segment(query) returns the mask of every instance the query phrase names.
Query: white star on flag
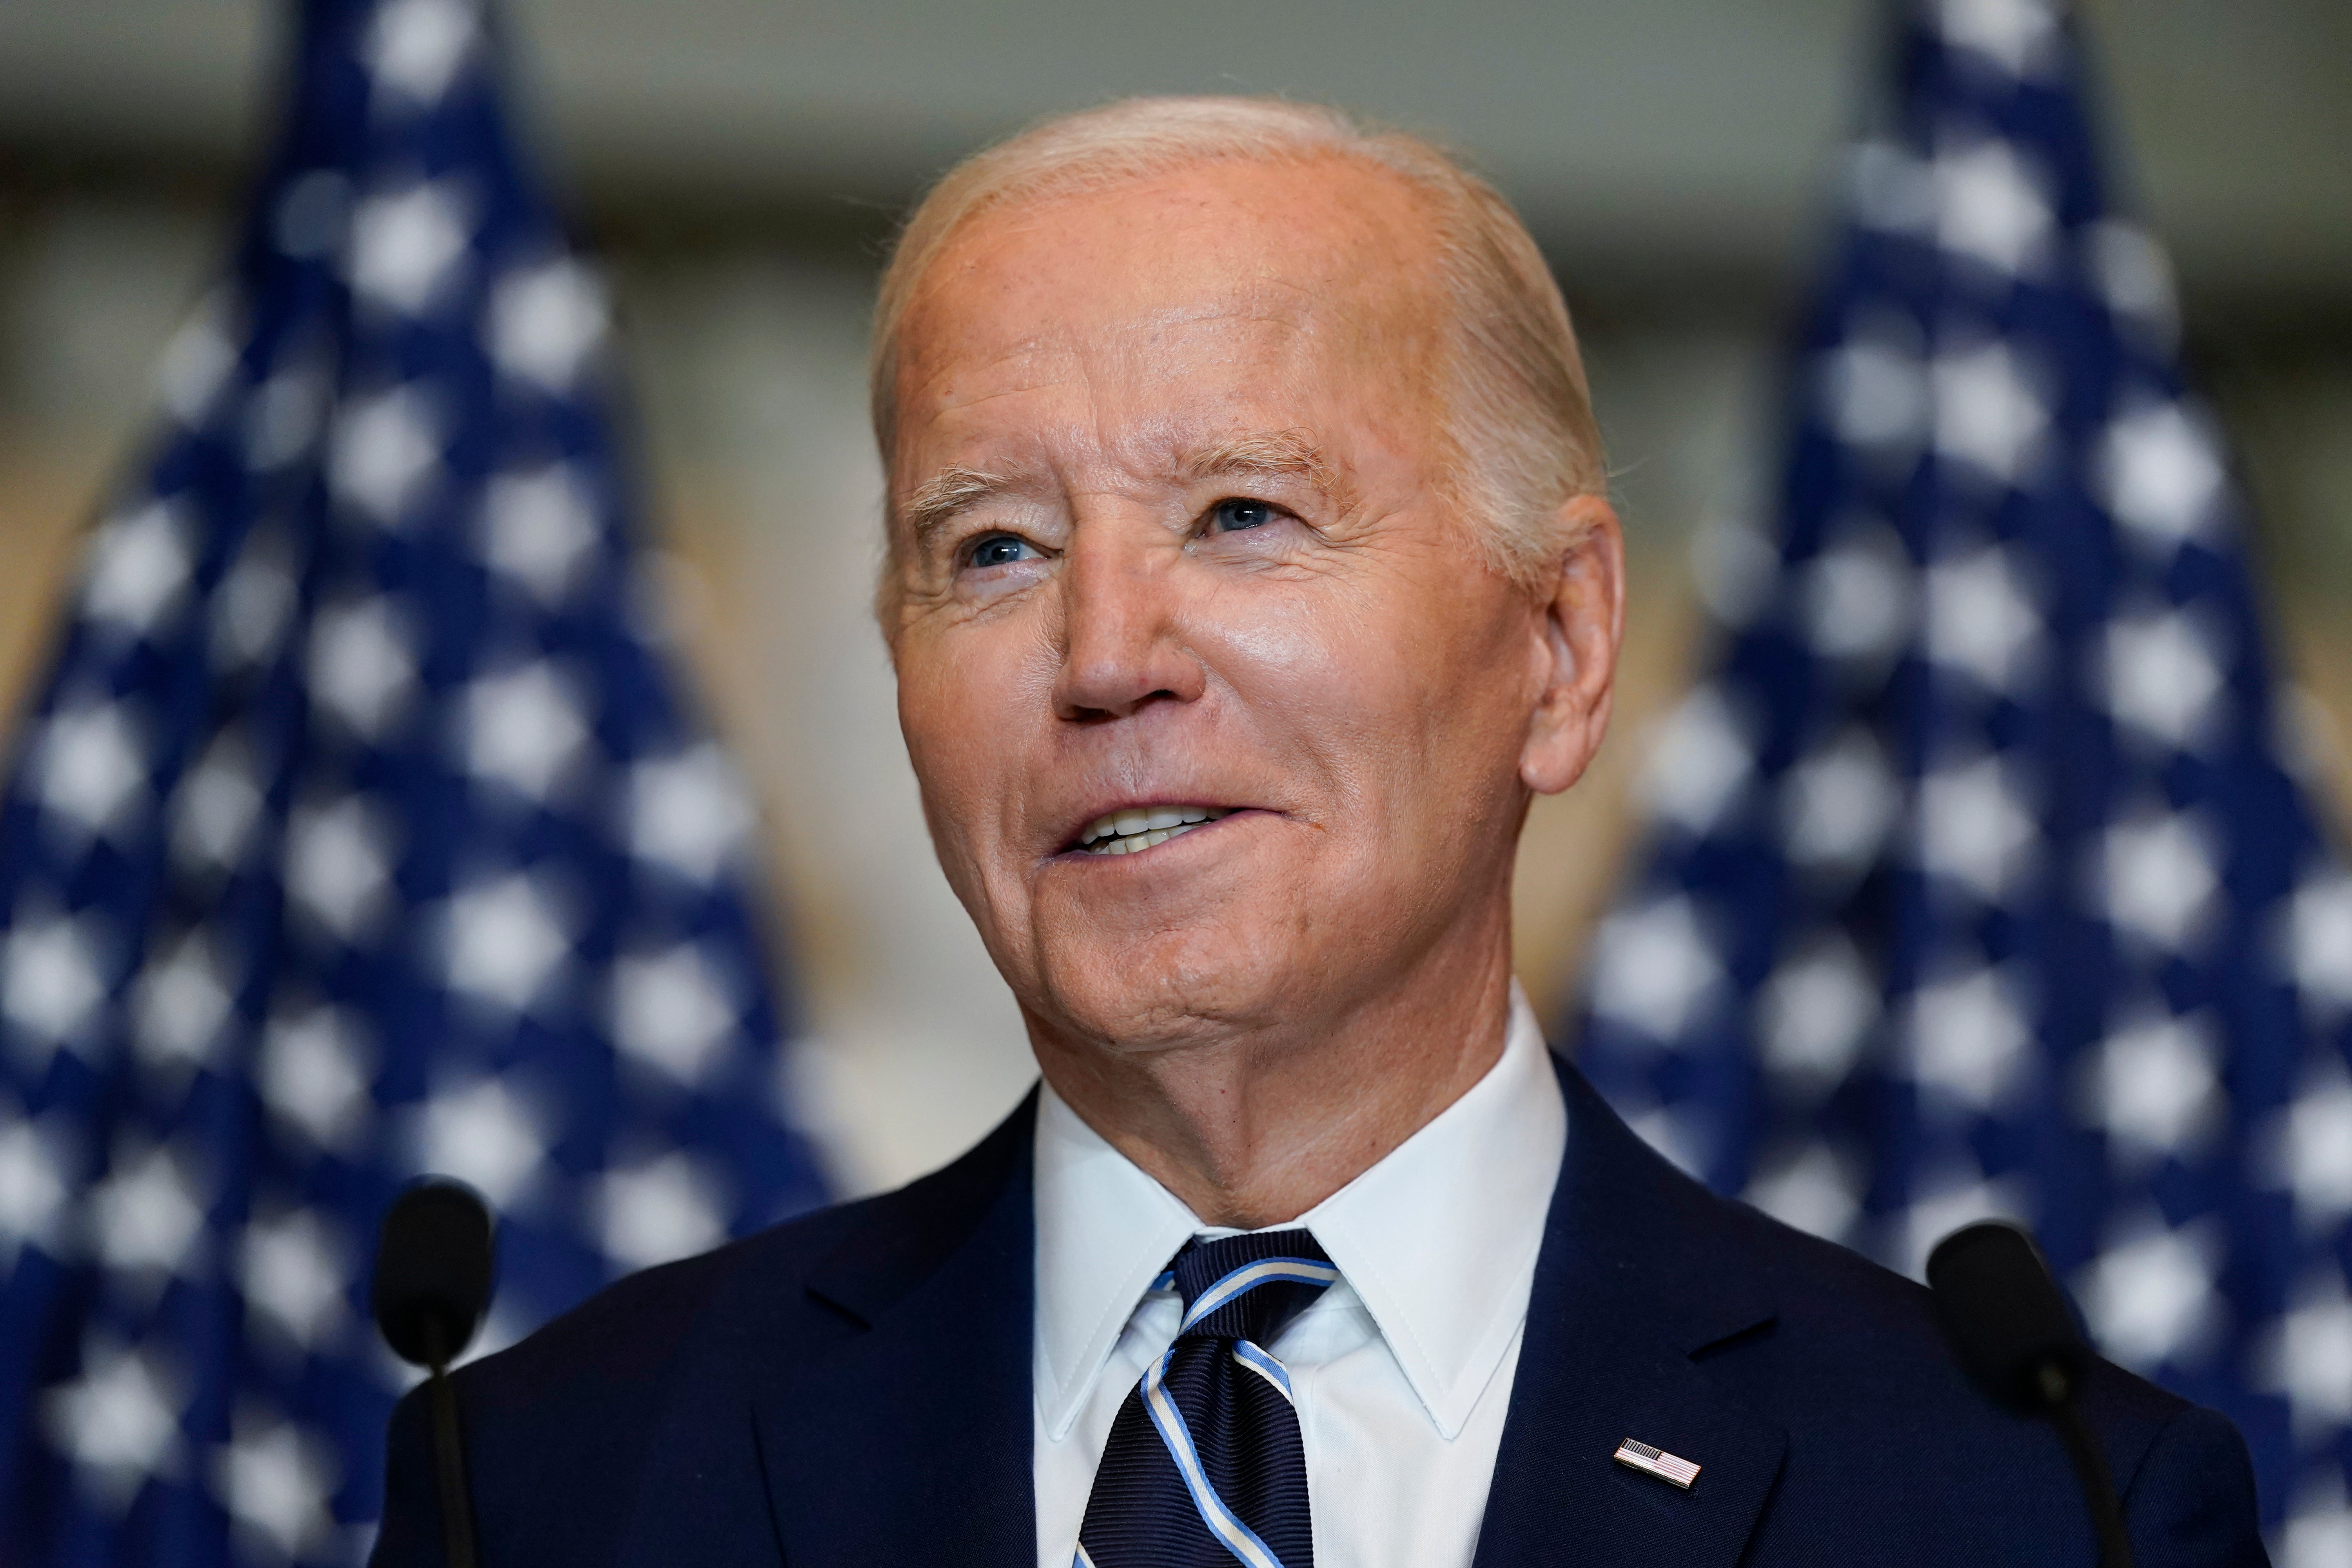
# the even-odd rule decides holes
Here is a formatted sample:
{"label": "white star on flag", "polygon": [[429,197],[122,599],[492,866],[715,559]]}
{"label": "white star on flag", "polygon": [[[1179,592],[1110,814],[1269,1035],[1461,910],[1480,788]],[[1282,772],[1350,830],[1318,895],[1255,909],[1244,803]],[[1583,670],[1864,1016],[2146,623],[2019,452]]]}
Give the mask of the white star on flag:
{"label": "white star on flag", "polygon": [[0,1014],[41,1048],[36,1058],[45,1065],[49,1054],[58,1047],[81,1049],[106,993],[100,933],[93,917],[75,918],[37,912],[20,905],[0,942]]}
{"label": "white star on flag", "polygon": [[513,1012],[528,1011],[541,997],[571,950],[567,923],[549,891],[530,873],[517,871],[474,885],[451,898],[447,909],[445,952],[448,984],[454,990]]}
{"label": "white star on flag", "polygon": [[2210,727],[2224,684],[2214,637],[2188,612],[2163,610],[2119,616],[2108,626],[2104,661],[2104,681],[2111,711],[2118,721],[2163,744],[2184,751],[2204,751],[2211,740]]}
{"label": "white star on flag", "polygon": [[2298,1489],[2276,1555],[2277,1568],[2336,1568],[2352,1560],[2352,1505],[2347,1505],[2344,1479],[2333,1468],[2320,1469]]}
{"label": "white star on flag", "polygon": [[2056,226],[2042,178],[2014,145],[1998,140],[1940,150],[1930,170],[1937,192],[1937,239],[1945,248],[1970,258],[2000,273],[2013,275],[2039,270]]}
{"label": "white star on flag", "polygon": [[29,1244],[54,1254],[58,1248],[74,1167],[70,1141],[55,1114],[44,1121],[27,1118],[0,1099],[0,1284],[5,1284],[23,1247]]}
{"label": "white star on flag", "polygon": [[1687,695],[1661,726],[1643,765],[1643,796],[1654,815],[1693,833],[1705,832],[1734,797],[1752,771],[1752,759],[1740,733],[1740,724],[1720,689],[1704,685]]}
{"label": "white star on flag", "polygon": [[134,1043],[142,1058],[155,1067],[184,1071],[210,1064],[232,1005],[230,973],[209,930],[198,926],[154,951],[135,984],[132,1006]]}
{"label": "white star on flag", "polygon": [[341,1010],[324,1005],[282,1010],[273,1016],[264,1033],[256,1067],[257,1085],[263,1101],[277,1121],[315,1148],[341,1153],[355,1150],[370,1119],[373,1063],[357,1024]]}
{"label": "white star on flag", "polygon": [[482,675],[467,689],[459,708],[467,768],[476,778],[502,784],[532,800],[545,803],[572,770],[590,737],[589,724],[580,707],[576,682],[550,661],[541,660],[499,673]]}
{"label": "white star on flag", "polygon": [[2020,797],[2009,765],[2000,756],[1989,755],[1963,764],[1947,766],[1925,776],[1919,785],[1919,838],[1923,868],[1950,880],[1984,901],[1997,901],[2007,896],[2021,870],[2029,864],[2039,836],[2037,821]]}
{"label": "white star on flag", "polygon": [[221,289],[208,295],[168,344],[158,369],[158,391],[165,409],[184,426],[199,426],[206,420],[233,378],[240,361],[239,347],[230,335],[231,302]]}
{"label": "white star on flag", "polygon": [[1845,1079],[1881,1012],[1877,984],[1852,943],[1843,933],[1832,933],[1781,963],[1768,982],[1759,1003],[1766,1067],[1811,1097],[1825,1093]]}
{"label": "white star on flag", "polygon": [[1592,1003],[1597,1010],[1632,1025],[1654,1040],[1672,1042],[1704,1005],[1721,978],[1721,969],[1688,898],[1672,897],[1612,914],[1596,935],[1592,978]]}
{"label": "white star on flag", "polygon": [[1941,32],[1949,42],[1999,66],[2012,77],[2040,77],[2047,72],[2059,45],[2057,23],[2046,0],[1941,0],[1936,14]]}
{"label": "white star on flag", "polygon": [[1931,368],[1933,394],[1932,433],[1937,452],[2006,486],[2018,486],[2027,479],[2042,453],[2050,425],[2050,409],[2024,369],[2017,352],[2005,342],[1995,340],[1939,353]]}
{"label": "white star on flag", "polygon": [[299,591],[281,530],[258,524],[251,531],[214,600],[212,649],[225,674],[242,674],[266,666],[278,651],[296,608]]}
{"label": "white star on flag", "polygon": [[364,58],[378,86],[412,106],[429,104],[444,97],[478,41],[479,23],[474,0],[391,0],[377,14],[364,47]]}
{"label": "white star on flag", "polygon": [[496,1209],[509,1209],[524,1194],[547,1156],[541,1111],[521,1093],[497,1078],[486,1078],[436,1093],[418,1112],[417,1169],[457,1178],[475,1187]]}
{"label": "white star on flag", "polygon": [[737,1009],[723,978],[714,970],[699,943],[685,942],[660,952],[622,957],[614,968],[613,1026],[615,1043],[628,1055],[687,1084],[699,1080],[736,1028]]}
{"label": "white star on flag", "polygon": [[508,274],[498,282],[491,302],[488,325],[491,357],[507,374],[557,394],[568,390],[604,340],[608,311],[604,290],[593,272],[568,258]]}
{"label": "white star on flag", "polygon": [[159,626],[184,598],[194,566],[190,524],[173,502],[152,501],[105,524],[93,541],[85,572],[83,602],[89,616],[133,637],[143,637]]}
{"label": "white star on flag", "polygon": [[310,645],[308,671],[314,702],[364,740],[381,740],[412,699],[416,683],[415,660],[397,603],[386,595],[324,607],[317,615]]}
{"label": "white star on flag", "polygon": [[2014,551],[1992,544],[1938,563],[1926,573],[1927,628],[1926,651],[1933,662],[1969,675],[1992,693],[2016,694],[2041,668],[2044,622]]}
{"label": "white star on flag", "polygon": [[389,902],[392,877],[390,830],[381,811],[364,796],[349,795],[299,804],[288,821],[284,873],[288,893],[296,909],[339,942],[354,945],[371,937]]}
{"label": "white star on flag", "polygon": [[2168,256],[2141,226],[2127,219],[2110,216],[2086,226],[2082,237],[2095,286],[2118,323],[2164,354],[2172,352],[2178,333],[2177,293]]}
{"label": "white star on flag", "polygon": [[1799,591],[1806,642],[1827,658],[1878,663],[1895,652],[1916,616],[1917,580],[1898,540],[1883,521],[1853,522],[1805,568]]}
{"label": "white star on flag", "polygon": [[159,1354],[95,1345],[86,1349],[81,1377],[51,1392],[46,1412],[52,1441],[76,1463],[82,1481],[116,1511],[124,1509],[149,1478],[177,1468],[180,1441],[178,1424],[181,1380]]}
{"label": "white star on flag", "polygon": [[2292,1426],[2298,1441],[2305,1442],[2352,1421],[2352,1296],[2347,1296],[2342,1271],[2325,1264],[2299,1287],[2285,1315],[2273,1326],[2256,1353],[2265,1386],[2287,1398]]}
{"label": "white star on flag", "polygon": [[2152,546],[2168,552],[2204,534],[2213,526],[2228,479],[2210,436],[2175,402],[2150,403],[2116,417],[2109,426],[2098,458],[2105,501],[2114,517]]}
{"label": "white star on flag", "polygon": [[422,183],[399,192],[373,196],[360,204],[352,216],[351,272],[353,288],[360,295],[383,307],[413,315],[431,308],[446,291],[454,264],[466,255],[468,244],[467,203],[450,181]]}
{"label": "white star on flag", "polygon": [[1741,1194],[1744,1199],[1774,1218],[1812,1235],[1834,1241],[1846,1237],[1860,1213],[1862,1197],[1857,1171],[1828,1148],[1813,1144],[1792,1158],[1769,1167]]}
{"label": "white star on flag", "polygon": [[381,526],[394,527],[404,521],[413,503],[442,460],[441,426],[424,392],[410,384],[357,399],[338,414],[329,473],[336,497]]}
{"label": "white star on flag", "polygon": [[243,859],[263,805],[250,748],[240,730],[225,730],[216,736],[182,782],[173,799],[172,851],[175,863],[194,879],[233,872]]}
{"label": "white star on flag", "polygon": [[548,605],[562,602],[572,590],[599,537],[589,484],[574,466],[559,464],[530,471],[499,476],[490,482],[485,505],[485,555],[491,566]]}
{"label": "white star on flag", "polygon": [[102,837],[110,837],[131,822],[148,796],[149,779],[142,727],[129,710],[128,700],[89,699],[59,707],[37,731],[33,742],[34,765],[41,803],[53,820],[70,823],[78,832]]}
{"label": "white star on flag", "polygon": [[343,1238],[314,1210],[305,1208],[257,1216],[246,1227],[238,1262],[240,1285],[252,1314],[274,1335],[302,1353],[313,1353],[325,1346],[346,1321],[345,1295],[357,1264]]}
{"label": "white star on flag", "polygon": [[726,1238],[719,1215],[720,1205],[713,1179],[685,1154],[672,1153],[638,1163],[616,1165],[598,1179],[592,1202],[605,1250],[620,1272],[650,1267],[709,1249]]}
{"label": "white star on flag", "polygon": [[2119,930],[2167,952],[2179,952],[2195,945],[2205,933],[2220,881],[2207,827],[2195,814],[2150,808],[2134,813],[2108,827],[2100,860],[2100,894],[2109,918]]}
{"label": "white star on flag", "polygon": [[2352,875],[2331,870],[2305,882],[2293,895],[2286,923],[2289,973],[2306,1003],[2316,1003],[2324,1013],[2336,1014],[2352,1007]]}
{"label": "white star on flag", "polygon": [[1939,980],[1921,988],[1914,999],[1906,1042],[1911,1073],[1922,1089],[1938,1093],[1972,1111],[1983,1113],[2000,1108],[2022,1088],[2032,1062],[2032,1029],[2019,998],[2015,980],[1993,968],[1979,968]]}
{"label": "white star on flag", "polygon": [[2332,1228],[2352,1214],[2352,1078],[2341,1062],[2330,1060],[2308,1073],[2294,1097],[2273,1117],[2257,1140],[2257,1162],[2271,1185],[2292,1193],[2298,1226],[2309,1234]]}
{"label": "white star on flag", "polygon": [[2126,1366],[2148,1374],[2165,1364],[2194,1363],[2221,1326],[2213,1261],[2220,1240],[2208,1222],[2175,1228],[2150,1213],[2121,1226],[2078,1281],[2078,1298],[2101,1350]]}
{"label": "white star on flag", "polygon": [[1863,447],[1914,447],[1927,430],[1929,409],[1927,375],[1916,349],[1891,335],[1859,334],[1828,356],[1817,375],[1829,420],[1842,438]]}
{"label": "white star on flag", "polygon": [[95,1248],[109,1268],[142,1277],[148,1289],[158,1291],[170,1278],[190,1270],[204,1233],[206,1206],[190,1158],[169,1146],[144,1147],[128,1139],[116,1151],[108,1174],[89,1195],[89,1226]]}
{"label": "white star on flag", "polygon": [[256,391],[244,414],[247,465],[263,473],[284,468],[310,455],[327,411],[329,389],[324,373],[316,363],[301,360],[276,367]]}
{"label": "white star on flag", "polygon": [[2202,1019],[2158,1016],[2139,1019],[2110,1033],[2087,1060],[2084,1093],[2088,1121],[2107,1131],[2111,1149],[2127,1163],[2183,1155],[2216,1131],[2225,1111],[2210,1028]]}
{"label": "white star on flag", "polygon": [[627,837],[634,854],[696,882],[708,882],[740,852],[756,821],[733,770],[716,746],[704,744],[676,754],[640,763],[632,771],[627,791]]}
{"label": "white star on flag", "polygon": [[1895,820],[1900,795],[1881,746],[1866,730],[1854,726],[1790,770],[1781,791],[1783,834],[1791,859],[1801,867],[1851,875],[1875,855]]}
{"label": "white star on flag", "polygon": [[215,1451],[212,1480],[215,1492],[236,1525],[240,1542],[282,1563],[315,1560],[334,1529],[327,1505],[340,1478],[331,1450],[320,1439],[288,1423],[268,1419],[250,1409],[239,1412],[233,1425],[231,1442]]}

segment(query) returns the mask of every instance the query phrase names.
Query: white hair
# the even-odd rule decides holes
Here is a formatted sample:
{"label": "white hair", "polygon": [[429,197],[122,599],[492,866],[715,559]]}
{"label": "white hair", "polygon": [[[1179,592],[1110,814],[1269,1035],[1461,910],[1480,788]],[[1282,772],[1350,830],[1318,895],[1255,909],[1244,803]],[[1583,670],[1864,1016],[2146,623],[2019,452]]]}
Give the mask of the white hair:
{"label": "white hair", "polygon": [[1451,308],[1445,422],[1451,499],[1473,520],[1497,568],[1531,588],[1551,580],[1573,539],[1563,534],[1559,510],[1572,497],[1606,491],[1605,465],[1580,356],[1564,300],[1534,240],[1504,196],[1436,145],[1411,135],[1365,125],[1333,109],[1259,97],[1135,98],[1045,121],[957,163],[924,197],[902,229],[879,285],[871,363],[872,420],[887,465],[893,450],[898,340],[904,315],[924,276],[960,229],[983,213],[1018,202],[1091,191],[1209,162],[1286,163],[1343,158],[1400,176],[1429,199],[1436,270]]}

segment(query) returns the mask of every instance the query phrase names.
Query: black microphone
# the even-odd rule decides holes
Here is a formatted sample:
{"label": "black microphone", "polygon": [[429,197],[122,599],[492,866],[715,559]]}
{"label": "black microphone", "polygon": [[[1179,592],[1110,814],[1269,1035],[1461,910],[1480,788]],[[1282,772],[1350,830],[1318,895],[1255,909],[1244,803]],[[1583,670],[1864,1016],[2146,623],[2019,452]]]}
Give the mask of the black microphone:
{"label": "black microphone", "polygon": [[467,1489],[457,1404],[446,1369],[471,1340],[485,1314],[493,1284],[492,1219],[479,1197],[468,1187],[443,1178],[426,1178],[405,1190],[389,1209],[381,1230],[372,1296],[373,1317],[385,1342],[404,1361],[427,1369],[436,1464],[448,1568],[477,1568],[473,1520]]}
{"label": "black microphone", "polygon": [[2117,1496],[2102,1453],[2075,1402],[2092,1358],[2063,1292],[2029,1232],[2007,1222],[1985,1221],[1965,1226],[1941,1240],[1926,1265],[1936,1316],[1964,1367],[1994,1402],[2019,1413],[2042,1415],[2053,1422],[2069,1454],[2091,1513],[2102,1568],[2131,1568],[2132,1555]]}

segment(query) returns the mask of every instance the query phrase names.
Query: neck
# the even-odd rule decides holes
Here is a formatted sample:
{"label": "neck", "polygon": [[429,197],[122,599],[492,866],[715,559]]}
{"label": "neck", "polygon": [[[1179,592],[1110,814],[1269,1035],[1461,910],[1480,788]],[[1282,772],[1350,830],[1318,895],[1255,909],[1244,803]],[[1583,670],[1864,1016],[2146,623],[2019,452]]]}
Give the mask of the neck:
{"label": "neck", "polygon": [[1384,1157],[1475,1085],[1501,1056],[1508,1023],[1510,974],[1507,921],[1498,939],[1433,955],[1401,983],[1315,1017],[1229,1027],[1175,1045],[1132,1052],[1045,1027],[1032,1015],[1030,1035],[1045,1077],[1084,1121],[1211,1225],[1252,1229],[1293,1221]]}

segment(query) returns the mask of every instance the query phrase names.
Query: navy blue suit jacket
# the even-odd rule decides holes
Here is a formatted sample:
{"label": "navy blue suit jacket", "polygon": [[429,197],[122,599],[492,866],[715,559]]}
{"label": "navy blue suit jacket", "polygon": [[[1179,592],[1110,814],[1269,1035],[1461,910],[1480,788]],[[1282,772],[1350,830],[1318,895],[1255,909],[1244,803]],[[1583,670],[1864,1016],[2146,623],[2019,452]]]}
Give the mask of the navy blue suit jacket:
{"label": "navy blue suit jacket", "polygon": [[[457,1374],[483,1568],[908,1565],[1034,1568],[1037,1550],[1032,1487],[1033,1100],[957,1163],[898,1192],[803,1217],[706,1256],[630,1277],[517,1346]],[[1563,1061],[1570,1130],[1476,1557],[1479,1568],[1550,1563],[1685,1568],[1811,1564],[2093,1564],[2095,1548],[2067,1458],[2045,1425],[1997,1412],[1966,1384],[1932,1326],[1923,1289],[1709,1193],[1654,1154]],[[2241,1439],[2226,1420],[2102,1363],[2084,1397],[2124,1500],[2140,1568],[2261,1564],[2252,1475]],[[395,1414],[377,1568],[439,1563],[441,1532],[422,1403],[413,1394]],[[1612,1462],[1630,1436],[1703,1466],[1687,1493]]]}

